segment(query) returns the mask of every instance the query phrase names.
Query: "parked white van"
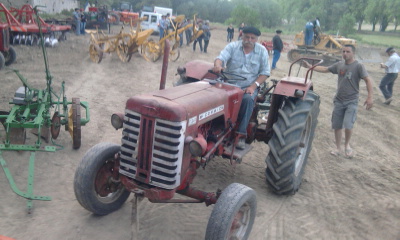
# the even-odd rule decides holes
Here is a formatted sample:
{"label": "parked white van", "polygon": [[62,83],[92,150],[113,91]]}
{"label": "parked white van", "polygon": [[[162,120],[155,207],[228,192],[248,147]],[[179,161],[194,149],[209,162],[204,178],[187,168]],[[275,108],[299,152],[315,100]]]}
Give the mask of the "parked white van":
{"label": "parked white van", "polygon": [[144,30],[150,29],[154,29],[154,32],[152,33],[159,34],[159,29],[158,25],[160,20],[161,20],[162,14],[158,13],[150,12],[142,12],[140,17],[147,17],[147,20],[141,22],[141,28]]}

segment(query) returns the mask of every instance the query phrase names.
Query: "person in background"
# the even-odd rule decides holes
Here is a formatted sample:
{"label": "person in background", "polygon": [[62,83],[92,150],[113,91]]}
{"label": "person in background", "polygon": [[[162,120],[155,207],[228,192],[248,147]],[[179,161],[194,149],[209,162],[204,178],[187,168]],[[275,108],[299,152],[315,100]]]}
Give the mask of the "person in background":
{"label": "person in background", "polygon": [[[332,122],[332,127],[334,130],[336,149],[330,152],[333,156],[339,156],[342,152],[342,148],[341,146],[343,130],[344,128],[344,135],[345,139],[344,146],[345,157],[352,158],[354,154],[353,150],[350,145],[350,141],[351,139],[353,126],[356,120],[359,98],[359,83],[362,78],[365,82],[367,87],[368,95],[364,105],[368,111],[373,107],[373,93],[372,80],[369,76],[363,64],[359,63],[355,58],[355,47],[352,45],[345,45],[342,50],[343,61],[338,62],[328,67],[321,66],[317,66],[313,69],[318,72],[325,73],[331,72],[338,75],[337,91],[334,100],[334,107],[331,120]],[[309,68],[312,66],[306,61],[304,61],[305,67]]]}
{"label": "person in background", "polygon": [[86,16],[83,9],[80,9],[81,16],[81,20],[80,29],[82,35],[86,35],[85,34],[86,20],[87,22]]}
{"label": "person in background", "polygon": [[[186,29],[185,32],[186,41],[186,45],[189,46],[191,38],[192,32],[192,27],[190,27]],[[191,25],[190,20],[191,19],[185,19],[185,21],[183,23],[182,27],[186,27],[187,25]]]}
{"label": "person in background", "polygon": [[[199,43],[200,52],[204,52],[203,51],[202,41],[204,37],[204,33],[202,33],[198,38],[194,40],[193,45],[193,52],[195,52],[196,48],[196,44]],[[203,30],[203,26],[202,23],[199,23],[198,26],[198,30],[200,30],[198,31]]]}
{"label": "person in background", "polygon": [[[179,33],[179,47],[182,47],[183,43],[183,31]],[[177,26],[177,31],[182,28],[183,24],[184,26],[184,21],[182,22],[177,23],[176,28]]]}
{"label": "person in background", "polygon": [[239,28],[238,27],[239,37],[238,35],[238,40],[241,40],[243,28],[245,27],[245,24],[243,23],[242,22]]}
{"label": "person in background", "polygon": [[243,97],[238,116],[239,125],[236,133],[240,136],[236,149],[246,149],[245,140],[247,136],[247,129],[253,110],[257,94],[261,84],[270,76],[270,69],[268,52],[265,47],[258,42],[258,37],[262,34],[257,28],[249,26],[243,27],[243,35],[241,41],[231,42],[224,48],[214,62],[213,72],[219,73],[223,70],[230,73],[239,75],[245,78],[244,80],[228,80],[228,83],[233,84],[241,88],[245,93]]}
{"label": "person in background", "polygon": [[273,38],[272,40],[273,44],[273,53],[272,70],[275,69],[276,69],[276,65],[280,57],[281,53],[283,49],[283,43],[280,36],[282,32],[281,30],[276,30],[276,34]]}
{"label": "person in background", "polygon": [[234,29],[232,25],[231,23],[227,29],[227,42],[231,42],[234,36]]}
{"label": "person in background", "polygon": [[313,22],[314,39],[314,44],[316,45],[319,41],[318,42],[319,38],[319,35],[321,31],[320,25],[320,21],[318,17],[317,16]]}
{"label": "person in background", "polygon": [[204,49],[204,53],[207,53],[207,49],[209,44],[209,42],[211,35],[209,24],[209,20],[206,20],[204,25],[203,26],[203,34],[204,46],[203,51]]}
{"label": "person in background", "polygon": [[314,26],[312,22],[313,21],[308,21],[305,26],[305,44],[308,45],[312,45],[312,42],[314,34],[314,29],[313,31]]}
{"label": "person in background", "polygon": [[80,35],[81,29],[81,19],[80,12],[78,8],[75,8],[75,11],[73,12],[73,16],[76,26],[76,35]]}
{"label": "person in background", "polygon": [[161,40],[164,36],[166,30],[167,30],[166,26],[167,26],[166,20],[166,16],[164,15],[162,15],[162,17],[159,21],[158,25],[159,29],[160,38]]}
{"label": "person in background", "polygon": [[400,69],[400,58],[393,47],[389,47],[388,49],[387,47],[386,53],[388,54],[389,58],[386,63],[382,63],[380,64],[381,68],[384,68],[386,74],[381,80],[379,87],[385,99],[384,104],[388,105],[392,102],[393,98],[392,99],[393,89],[394,83],[398,76],[398,73]]}

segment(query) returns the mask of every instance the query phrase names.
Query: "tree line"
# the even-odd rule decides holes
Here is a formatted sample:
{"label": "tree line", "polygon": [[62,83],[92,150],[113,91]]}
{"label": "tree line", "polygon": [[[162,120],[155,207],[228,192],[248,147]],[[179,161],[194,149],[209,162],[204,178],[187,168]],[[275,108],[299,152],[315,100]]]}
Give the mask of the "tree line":
{"label": "tree line", "polygon": [[[236,26],[243,22],[250,25],[267,28],[276,28],[285,25],[290,30],[297,31],[304,28],[305,23],[318,17],[323,31],[332,32],[339,31],[343,34],[350,33],[356,29],[361,30],[362,24],[369,22],[372,26],[372,31],[385,31],[390,23],[394,24],[394,29],[396,32],[400,19],[400,0],[100,0],[96,1],[90,0],[91,3],[97,2],[98,5],[107,5],[117,10],[122,2],[127,2],[131,4],[133,11],[140,11],[145,6],[153,6],[168,7],[173,9],[175,14],[183,14],[189,17],[196,13],[201,18],[216,22],[227,24],[231,23]],[[82,7],[87,1],[81,0]]]}

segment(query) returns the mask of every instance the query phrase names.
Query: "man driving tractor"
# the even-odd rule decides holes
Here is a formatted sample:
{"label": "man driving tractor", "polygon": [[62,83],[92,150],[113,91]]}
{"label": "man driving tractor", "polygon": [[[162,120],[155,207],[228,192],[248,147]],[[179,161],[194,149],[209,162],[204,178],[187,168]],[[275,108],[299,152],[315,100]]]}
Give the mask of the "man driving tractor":
{"label": "man driving tractor", "polygon": [[262,33],[255,27],[248,26],[243,29],[243,35],[242,40],[229,43],[221,52],[219,56],[215,59],[213,71],[220,74],[223,70],[230,73],[242,76],[246,79],[240,80],[230,80],[227,82],[236,85],[245,91],[239,113],[238,117],[239,125],[237,132],[241,136],[236,147],[241,150],[245,149],[245,140],[247,136],[247,127],[252,114],[256,96],[257,96],[260,85],[270,76],[270,68],[268,52],[265,47],[258,43],[258,38]]}

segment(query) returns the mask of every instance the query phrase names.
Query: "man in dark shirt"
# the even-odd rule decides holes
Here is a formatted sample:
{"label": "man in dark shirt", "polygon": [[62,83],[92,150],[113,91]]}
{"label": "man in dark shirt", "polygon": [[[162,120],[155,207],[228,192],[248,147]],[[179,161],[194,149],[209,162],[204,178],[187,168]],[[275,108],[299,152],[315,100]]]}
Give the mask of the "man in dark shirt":
{"label": "man in dark shirt", "polygon": [[272,43],[273,41],[273,53],[272,70],[275,69],[276,69],[276,65],[280,57],[281,53],[283,49],[283,43],[280,37],[280,36],[282,32],[281,30],[276,30],[276,34],[273,38]]}
{"label": "man in dark shirt", "polygon": [[[364,104],[367,110],[371,109],[373,105],[373,93],[372,80],[369,76],[363,64],[359,63],[355,58],[355,47],[352,45],[345,45],[342,50],[343,61],[338,62],[328,67],[320,66],[316,66],[313,70],[323,73],[330,73],[338,75],[338,81],[336,94],[334,100],[334,107],[331,120],[332,122],[332,127],[334,130],[336,149],[331,152],[332,155],[339,156],[342,152],[342,134],[344,128],[344,135],[345,139],[344,144],[344,152],[346,157],[352,158],[354,154],[352,149],[350,146],[350,141],[352,134],[353,126],[356,120],[359,98],[359,84],[361,79],[365,81],[367,88],[368,96]],[[309,63],[305,61],[306,68],[312,67]]]}

